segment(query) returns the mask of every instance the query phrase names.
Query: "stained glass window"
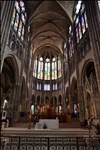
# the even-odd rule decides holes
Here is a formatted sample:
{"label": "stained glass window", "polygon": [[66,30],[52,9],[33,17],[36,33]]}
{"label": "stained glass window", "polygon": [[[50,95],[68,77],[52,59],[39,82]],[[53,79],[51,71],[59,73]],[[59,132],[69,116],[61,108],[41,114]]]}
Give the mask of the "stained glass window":
{"label": "stained glass window", "polygon": [[50,58],[46,58],[44,62],[43,60],[43,56],[42,58],[41,56],[37,62],[37,58],[35,58],[33,72],[33,76],[38,78],[39,79],[43,79],[44,76],[44,80],[51,80],[49,79],[53,80],[57,79],[57,71],[58,73],[58,77],[59,79],[62,75],[61,60],[59,56],[58,59],[58,63],[57,60],[54,56],[53,59],[50,60]]}
{"label": "stained glass window", "polygon": [[84,15],[86,28],[88,28],[88,25],[86,12],[84,12]]}
{"label": "stained glass window", "polygon": [[16,17],[14,27],[15,30],[17,30],[19,22],[19,15],[20,14],[16,13]]}
{"label": "stained glass window", "polygon": [[[71,59],[74,53],[74,49],[73,38],[73,33],[70,25],[69,30],[69,58]],[[77,38],[78,41],[79,39],[78,31],[76,32]],[[76,29],[77,29],[77,28],[76,27]]]}
{"label": "stained glass window", "polygon": [[50,80],[50,60],[51,59],[47,58],[45,64],[45,72],[44,79],[46,80]]}
{"label": "stained glass window", "polygon": [[22,20],[25,25],[25,17],[22,13]]}
{"label": "stained glass window", "polygon": [[55,60],[55,79],[57,79],[57,62]]}
{"label": "stained glass window", "polygon": [[55,58],[55,56],[52,60],[52,79],[57,79],[57,62]]}
{"label": "stained glass window", "polygon": [[80,40],[82,37],[81,26],[79,21],[78,25],[79,35]]}
{"label": "stained glass window", "polygon": [[76,25],[76,32],[77,44],[79,41],[79,36],[78,27]]}
{"label": "stained glass window", "polygon": [[41,90],[41,83],[37,83],[37,89],[40,90]]}
{"label": "stained glass window", "polygon": [[85,24],[83,16],[81,18],[82,29],[83,35],[85,32]]}
{"label": "stained glass window", "polygon": [[37,75],[37,57],[34,62],[33,75],[35,78]]}
{"label": "stained glass window", "polygon": [[21,0],[20,0],[20,4],[22,11],[26,11],[25,10],[24,2]]}
{"label": "stained glass window", "polygon": [[52,62],[52,79],[55,79],[55,75],[54,72],[55,74],[54,68],[55,70],[55,65],[54,67],[55,62]]}
{"label": "stained glass window", "polygon": [[54,84],[53,85],[53,90],[57,90],[57,83],[56,83]]}
{"label": "stained glass window", "polygon": [[19,38],[21,36],[22,26],[22,21],[20,19],[20,24],[19,27],[18,32]]}
{"label": "stained glass window", "polygon": [[20,9],[19,4],[16,0],[15,5],[16,9],[18,12],[19,13],[20,13]]}
{"label": "stained glass window", "polygon": [[21,35],[22,41],[24,39],[24,35],[25,29],[23,25],[22,30],[22,37]]}
{"label": "stained glass window", "polygon": [[[88,27],[87,18],[85,8],[84,2],[80,1],[79,0],[76,6],[75,18],[76,32],[77,43],[79,43],[79,42],[84,34],[86,30]],[[77,18],[76,16],[77,13]]]}
{"label": "stained glass window", "polygon": [[38,79],[43,79],[43,58],[41,57],[38,63]]}
{"label": "stained glass window", "polygon": [[50,61],[48,64],[48,70],[47,79],[50,80]]}
{"label": "stained glass window", "polygon": [[76,14],[78,14],[79,13],[82,1],[78,1],[78,3],[76,7]]}
{"label": "stained glass window", "polygon": [[12,19],[12,25],[14,25],[14,29],[18,34],[19,38],[20,36],[22,40],[24,39],[25,25],[27,17],[25,10],[24,2],[21,0],[19,1],[15,1],[15,6]]}
{"label": "stained glass window", "polygon": [[44,84],[44,90],[46,91],[50,91],[50,84]]}
{"label": "stained glass window", "polygon": [[12,26],[14,24],[15,20],[15,18],[16,10],[14,9],[12,20]]}
{"label": "stained glass window", "polygon": [[62,74],[61,71],[61,61],[58,57],[58,78],[60,78]]}

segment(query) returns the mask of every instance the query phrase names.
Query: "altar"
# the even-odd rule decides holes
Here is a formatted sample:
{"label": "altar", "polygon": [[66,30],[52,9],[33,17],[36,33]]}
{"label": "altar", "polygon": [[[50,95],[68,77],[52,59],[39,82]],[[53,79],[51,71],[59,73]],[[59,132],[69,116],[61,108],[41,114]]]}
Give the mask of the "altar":
{"label": "altar", "polygon": [[39,122],[37,124],[37,128],[43,128],[43,125],[45,125],[47,129],[59,129],[59,119],[39,119]]}

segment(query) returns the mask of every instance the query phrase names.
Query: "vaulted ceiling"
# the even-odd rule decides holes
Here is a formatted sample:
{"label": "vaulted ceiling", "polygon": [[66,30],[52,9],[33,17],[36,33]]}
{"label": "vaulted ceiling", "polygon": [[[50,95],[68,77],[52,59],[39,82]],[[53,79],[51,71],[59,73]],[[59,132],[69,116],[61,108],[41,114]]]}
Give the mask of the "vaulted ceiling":
{"label": "vaulted ceiling", "polygon": [[45,50],[49,51],[50,53],[57,54],[62,53],[63,49],[64,42],[67,41],[68,31],[68,29],[72,21],[72,14],[75,1],[27,1],[29,0],[25,1],[26,8],[27,14],[28,12],[29,24],[31,28],[31,41],[33,45],[33,48],[34,52],[45,53]]}

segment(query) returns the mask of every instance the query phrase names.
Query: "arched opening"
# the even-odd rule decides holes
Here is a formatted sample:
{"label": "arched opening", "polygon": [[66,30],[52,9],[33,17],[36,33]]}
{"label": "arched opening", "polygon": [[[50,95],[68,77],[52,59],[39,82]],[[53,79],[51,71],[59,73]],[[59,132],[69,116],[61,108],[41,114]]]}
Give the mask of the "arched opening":
{"label": "arched opening", "polygon": [[18,81],[19,75],[18,77],[19,72],[18,71],[18,67],[14,58],[12,57],[8,57],[4,59],[3,67],[2,69],[2,73],[0,75],[1,80],[0,81],[0,86],[1,92],[0,96],[1,100],[1,111],[5,111],[7,112],[6,114],[6,118],[8,118],[10,122],[10,126],[12,121],[13,116],[16,111],[17,109],[18,111],[18,105],[16,105],[17,101],[16,102],[17,98],[15,95],[17,91],[17,88],[16,84]]}
{"label": "arched opening", "polygon": [[84,97],[85,113],[85,118],[87,119],[91,117],[91,116],[95,117],[99,116],[99,110],[98,112],[99,108],[98,109],[99,101],[99,95],[97,83],[96,74],[94,64],[93,62],[88,62],[84,67],[83,77],[83,81]]}

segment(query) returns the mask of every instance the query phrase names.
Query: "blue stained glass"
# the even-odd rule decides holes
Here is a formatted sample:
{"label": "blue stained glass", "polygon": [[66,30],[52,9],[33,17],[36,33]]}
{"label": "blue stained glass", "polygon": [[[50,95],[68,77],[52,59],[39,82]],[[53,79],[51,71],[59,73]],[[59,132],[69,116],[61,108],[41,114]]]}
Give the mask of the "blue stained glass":
{"label": "blue stained glass", "polygon": [[79,33],[79,37],[81,40],[82,37],[81,26],[79,21],[78,27]]}
{"label": "blue stained glass", "polygon": [[19,22],[19,15],[20,14],[16,13],[16,17],[14,26],[15,30],[17,30]]}
{"label": "blue stained glass", "polygon": [[78,28],[76,26],[76,32],[77,44],[79,41],[79,37]]}

